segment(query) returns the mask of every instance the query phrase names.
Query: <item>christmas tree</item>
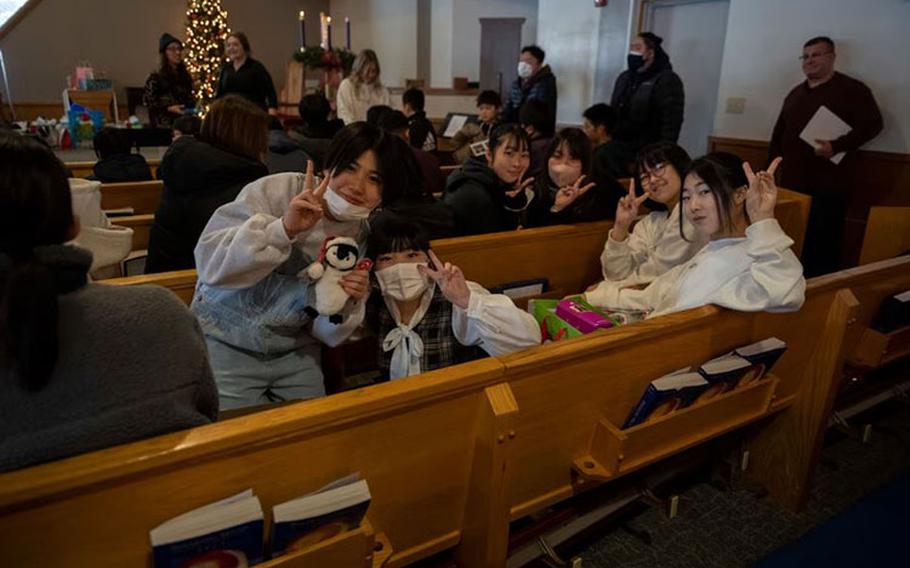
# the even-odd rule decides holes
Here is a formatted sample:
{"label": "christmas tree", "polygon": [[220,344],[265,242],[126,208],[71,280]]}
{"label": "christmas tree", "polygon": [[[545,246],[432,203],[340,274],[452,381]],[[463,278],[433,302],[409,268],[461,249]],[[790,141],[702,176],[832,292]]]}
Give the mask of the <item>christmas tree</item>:
{"label": "christmas tree", "polygon": [[205,112],[214,97],[221,68],[226,59],[224,43],[230,31],[227,25],[227,12],[221,6],[220,0],[188,0],[186,31],[187,56],[185,60],[188,68],[195,81],[196,90],[195,95],[201,111]]}

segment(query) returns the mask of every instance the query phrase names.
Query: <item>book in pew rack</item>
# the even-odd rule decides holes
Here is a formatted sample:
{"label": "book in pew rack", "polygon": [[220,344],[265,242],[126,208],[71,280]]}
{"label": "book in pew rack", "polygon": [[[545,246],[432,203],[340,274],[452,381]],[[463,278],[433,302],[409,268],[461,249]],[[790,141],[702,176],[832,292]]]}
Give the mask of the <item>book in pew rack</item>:
{"label": "book in pew rack", "polygon": [[903,327],[910,326],[910,290],[888,297],[882,303],[877,316],[873,327],[878,331],[884,333],[891,333]]}
{"label": "book in pew rack", "polygon": [[746,359],[734,353],[730,353],[711,360],[702,364],[698,371],[712,386],[704,394],[704,398],[711,398],[719,394],[733,390],[741,383],[745,384],[757,379],[758,373],[758,368]]}
{"label": "book in pew rack", "polygon": [[623,425],[623,429],[629,428],[688,406],[698,399],[701,394],[712,385],[699,373],[691,372],[676,372],[651,381],[638,403],[634,408]]}
{"label": "book in pew rack", "polygon": [[766,377],[769,372],[786,350],[787,346],[785,342],[775,337],[770,337],[755,343],[735,349],[732,353],[749,361],[752,365],[756,367],[754,372],[749,375],[756,380]]}
{"label": "book in pew rack", "polygon": [[196,567],[239,568],[255,565],[263,561],[263,545],[264,517],[260,502],[251,489],[214,503],[193,510],[167,521],[150,531],[155,568],[192,568]]}
{"label": "book in pew rack", "polygon": [[273,520],[271,541],[272,557],[304,548],[360,526],[371,501],[371,497],[367,483],[359,474],[352,474],[327,485],[314,492],[277,505],[273,509]]}

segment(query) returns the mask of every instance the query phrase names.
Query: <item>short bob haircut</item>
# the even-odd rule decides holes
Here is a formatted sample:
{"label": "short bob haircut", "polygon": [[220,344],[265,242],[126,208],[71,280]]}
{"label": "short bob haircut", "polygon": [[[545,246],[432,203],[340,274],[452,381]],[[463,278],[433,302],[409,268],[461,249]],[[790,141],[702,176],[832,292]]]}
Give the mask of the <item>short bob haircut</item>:
{"label": "short bob haircut", "polygon": [[520,53],[528,53],[534,57],[537,60],[538,64],[543,64],[545,57],[545,51],[536,45],[528,45],[523,47],[522,46]]}
{"label": "short bob haircut", "polygon": [[476,99],[476,106],[487,104],[498,108],[502,107],[502,101],[500,95],[496,91],[490,90],[486,90],[481,92],[480,92]]}
{"label": "short bob haircut", "polygon": [[519,121],[522,126],[531,126],[544,137],[548,137],[553,136],[555,128],[555,121],[552,107],[546,101],[532,99],[525,102],[521,107],[519,111]]}
{"label": "short bob haircut", "polygon": [[582,175],[588,175],[591,171],[593,149],[592,144],[583,130],[573,127],[568,127],[561,130],[557,133],[548,147],[546,154],[546,158],[547,162],[559,148],[564,146],[571,158],[581,161],[581,171]]}
{"label": "short bob haircut", "polygon": [[211,106],[203,121],[199,135],[200,140],[224,151],[249,158],[261,162],[267,150],[268,138],[268,116],[261,108],[240,95],[231,94],[216,100]]}
{"label": "short bob haircut", "polygon": [[375,262],[378,257],[385,254],[413,250],[427,252],[430,248],[430,241],[428,233],[416,222],[394,215],[382,217],[378,222],[372,224],[367,247],[367,257]]}
{"label": "short bob haircut", "polygon": [[123,130],[111,127],[104,127],[93,137],[93,147],[97,157],[100,159],[105,159],[117,155],[130,154],[132,149],[130,140]]}
{"label": "short bob haircut", "polygon": [[489,137],[489,150],[491,155],[495,154],[496,149],[503,145],[510,146],[519,151],[529,151],[530,147],[530,140],[528,135],[524,129],[519,125],[514,123],[507,123],[500,125],[493,129]]}
{"label": "short bob haircut", "polygon": [[375,154],[382,187],[382,204],[389,205],[404,200],[419,198],[423,194],[421,174],[413,152],[406,142],[396,136],[364,122],[356,122],[346,126],[337,133],[332,140],[324,160],[324,173],[341,172],[355,163],[363,153],[372,150]]}
{"label": "short bob haircut", "polygon": [[314,93],[303,96],[298,106],[299,112],[306,125],[322,125],[327,123],[331,108],[329,101],[322,93]]}
{"label": "short bob haircut", "polygon": [[588,120],[594,127],[603,126],[608,134],[612,134],[614,130],[616,122],[616,112],[610,105],[603,103],[597,103],[586,109],[582,114],[583,118]]}
{"label": "short bob haircut", "polygon": [[377,74],[377,79],[375,85],[381,86],[379,77],[381,72],[381,68],[379,62],[378,57],[374,50],[370,49],[363,49],[356,57],[352,66],[351,79],[356,83],[362,83],[364,79],[363,74],[367,66],[371,64],[375,66]]}
{"label": "short bob haircut", "polygon": [[[674,168],[682,183],[692,161],[686,150],[677,144],[672,142],[663,141],[650,144],[640,150],[633,165],[632,172],[636,190],[640,196],[644,191],[641,181],[641,176],[645,171],[655,169],[663,164],[667,164]],[[649,199],[646,204],[649,209],[667,210],[665,205]]]}
{"label": "short bob haircut", "polygon": [[[729,233],[733,228],[734,195],[740,189],[748,185],[748,180],[743,169],[743,159],[733,154],[725,152],[714,152],[693,161],[686,172],[686,176],[697,175],[714,194],[717,214],[723,231]],[[683,231],[683,222],[684,214],[681,208],[680,221],[680,234],[684,240],[688,240]],[[748,220],[744,202],[741,206],[743,214]]]}
{"label": "short bob haircut", "polygon": [[415,111],[419,112],[425,110],[425,95],[423,91],[417,88],[410,88],[405,91],[402,96],[402,103],[410,106]]}

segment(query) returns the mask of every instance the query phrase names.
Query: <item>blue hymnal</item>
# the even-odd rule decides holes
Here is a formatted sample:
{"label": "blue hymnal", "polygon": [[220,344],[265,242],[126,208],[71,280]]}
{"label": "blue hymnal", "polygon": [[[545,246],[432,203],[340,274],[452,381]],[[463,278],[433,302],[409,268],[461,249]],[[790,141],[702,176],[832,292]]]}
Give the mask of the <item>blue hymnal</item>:
{"label": "blue hymnal", "polygon": [[732,390],[738,385],[743,378],[754,373],[754,368],[752,363],[740,356],[732,353],[711,360],[705,363],[699,368],[699,372],[711,385],[709,396]]}
{"label": "blue hymnal", "polygon": [[755,367],[750,376],[755,380],[764,378],[786,350],[787,346],[785,342],[775,337],[771,337],[763,340],[734,350],[733,354],[737,355],[745,359]]}
{"label": "blue hymnal", "polygon": [[650,418],[665,415],[677,409],[686,407],[692,404],[710,385],[699,373],[686,372],[667,375],[651,382],[623,425],[623,429],[643,423]]}
{"label": "blue hymnal", "polygon": [[253,495],[251,489],[239,494],[189,512],[163,523],[150,532],[150,538],[153,549],[154,564],[156,568],[180,568],[188,566],[250,566],[260,563],[263,558],[263,514],[259,500]]}
{"label": "blue hymnal", "polygon": [[337,481],[315,492],[275,506],[273,510],[273,522],[271,542],[272,556],[278,556],[287,552],[304,548],[342,533],[359,527],[370,504],[371,497],[367,483],[356,474]]}

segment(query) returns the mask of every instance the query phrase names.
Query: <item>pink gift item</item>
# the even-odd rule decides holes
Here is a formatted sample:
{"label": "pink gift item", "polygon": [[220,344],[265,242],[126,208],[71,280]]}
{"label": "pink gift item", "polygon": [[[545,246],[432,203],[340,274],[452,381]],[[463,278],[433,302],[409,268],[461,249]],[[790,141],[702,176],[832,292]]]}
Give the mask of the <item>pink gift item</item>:
{"label": "pink gift item", "polygon": [[614,322],[598,313],[589,310],[583,306],[571,300],[564,300],[557,303],[556,315],[570,325],[582,333],[587,334],[599,329],[607,329],[614,326]]}

